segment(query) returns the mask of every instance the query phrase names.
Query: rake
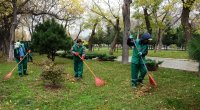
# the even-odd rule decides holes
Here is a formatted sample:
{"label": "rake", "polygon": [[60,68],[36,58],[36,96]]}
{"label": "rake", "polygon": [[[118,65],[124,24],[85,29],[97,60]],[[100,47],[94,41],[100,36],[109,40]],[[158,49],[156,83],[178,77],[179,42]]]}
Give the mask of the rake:
{"label": "rake", "polygon": [[20,62],[18,62],[12,70],[8,73],[6,75],[3,79],[3,80],[7,80],[10,79],[13,73],[13,72],[16,68],[23,60],[28,54],[29,53],[27,53]]}
{"label": "rake", "polygon": [[[91,73],[95,79],[95,85],[98,87],[106,85],[105,84],[105,80],[104,82],[101,78],[97,77],[88,65],[84,60],[82,60]],[[82,58],[80,56],[79,54],[79,58]]]}

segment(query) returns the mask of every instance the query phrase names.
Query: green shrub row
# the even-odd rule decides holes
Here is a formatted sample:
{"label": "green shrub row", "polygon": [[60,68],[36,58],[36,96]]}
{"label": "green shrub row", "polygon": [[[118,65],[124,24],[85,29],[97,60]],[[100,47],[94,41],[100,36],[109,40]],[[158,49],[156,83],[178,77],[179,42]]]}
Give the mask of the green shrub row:
{"label": "green shrub row", "polygon": [[[85,59],[91,59],[96,58],[101,61],[114,61],[117,57],[118,56],[104,54],[99,54],[93,53],[91,54],[86,54]],[[66,58],[73,59],[73,55],[71,54],[66,53],[66,54],[59,55],[62,57]]]}
{"label": "green shrub row", "polygon": [[163,61],[157,61],[150,59],[146,59],[146,64],[148,71],[156,71],[157,70],[159,65],[163,63]]}

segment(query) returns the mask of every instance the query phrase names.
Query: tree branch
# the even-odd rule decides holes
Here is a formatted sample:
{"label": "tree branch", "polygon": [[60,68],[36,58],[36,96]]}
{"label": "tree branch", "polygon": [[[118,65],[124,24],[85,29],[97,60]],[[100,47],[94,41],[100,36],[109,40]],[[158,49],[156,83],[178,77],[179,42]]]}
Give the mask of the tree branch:
{"label": "tree branch", "polygon": [[104,15],[106,14],[103,14],[102,10],[100,8],[96,3],[96,2],[93,1],[93,2],[100,12],[100,13],[92,9],[90,10],[93,12],[101,16],[105,19],[110,23],[112,23],[110,24],[114,26],[114,23],[109,19]]}
{"label": "tree branch", "polygon": [[20,4],[18,9],[20,9],[30,1],[31,0],[27,0],[25,1],[21,4]]}

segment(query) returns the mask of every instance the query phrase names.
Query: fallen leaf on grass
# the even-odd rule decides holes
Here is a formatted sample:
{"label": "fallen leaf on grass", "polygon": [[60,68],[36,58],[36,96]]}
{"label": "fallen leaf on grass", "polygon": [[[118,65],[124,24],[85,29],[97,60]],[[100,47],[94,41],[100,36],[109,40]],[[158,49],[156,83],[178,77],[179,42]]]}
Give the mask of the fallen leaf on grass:
{"label": "fallen leaf on grass", "polygon": [[147,86],[142,86],[144,87],[139,88],[135,91],[136,97],[140,97],[146,95],[147,93],[152,94],[150,93],[151,87]]}

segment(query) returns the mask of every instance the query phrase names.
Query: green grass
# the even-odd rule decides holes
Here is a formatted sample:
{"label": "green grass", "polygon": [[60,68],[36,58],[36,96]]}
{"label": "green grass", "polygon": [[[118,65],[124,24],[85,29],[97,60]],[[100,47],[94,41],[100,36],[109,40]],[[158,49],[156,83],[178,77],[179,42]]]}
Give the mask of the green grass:
{"label": "green grass", "polygon": [[[189,56],[187,51],[177,51],[169,50],[165,50],[154,52],[154,50],[149,50],[149,52],[147,56],[152,57],[156,57],[169,58],[184,59],[189,59]],[[99,51],[96,47],[94,50],[94,53],[107,54],[108,54],[109,50],[108,48],[100,48]],[[119,49],[115,51],[114,54],[114,55],[118,56],[122,56],[122,51],[123,50]],[[130,57],[132,55],[132,51],[130,48],[129,53]]]}
{"label": "green grass", "polygon": [[189,59],[189,56],[187,51],[170,51],[166,50],[158,51],[156,53],[152,50],[150,50],[148,54],[148,56],[153,57],[157,57],[168,58],[172,58],[185,59]]}
{"label": "green grass", "polygon": [[[41,67],[31,63],[28,63],[29,75],[21,78],[18,77],[16,69],[12,78],[7,81],[0,81],[0,110],[44,110],[56,110],[54,109],[63,110],[107,110],[136,110],[140,109],[145,110],[165,109],[190,110],[196,110],[200,109],[200,81],[198,77],[189,72],[170,69],[161,68],[157,71],[152,73],[154,78],[158,84],[158,89],[151,89],[150,91],[143,94],[138,94],[141,92],[134,91],[131,89],[130,82],[130,64],[124,65],[118,62],[102,62],[96,61],[88,60],[86,61],[94,72],[98,76],[106,81],[106,85],[102,87],[95,87],[95,83],[93,78],[88,69],[84,65],[84,79],[79,82],[73,82],[71,79],[67,80],[67,76],[66,74],[62,89],[57,90],[53,90],[45,88],[42,81],[40,79]],[[69,74],[68,76],[73,77],[73,64],[72,60],[61,58],[56,57],[55,63],[59,65],[63,65],[65,68],[65,72]],[[9,72],[16,63],[14,62],[9,63],[5,62],[0,62],[0,78],[2,79],[8,71]],[[35,62],[40,62],[46,59],[46,56],[33,56]],[[144,84],[148,85],[148,80],[146,76]]]}

